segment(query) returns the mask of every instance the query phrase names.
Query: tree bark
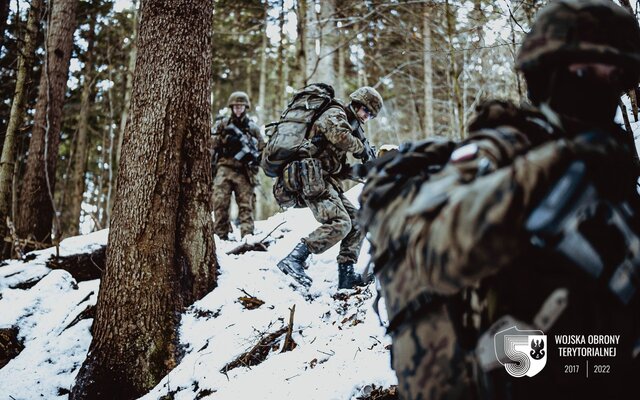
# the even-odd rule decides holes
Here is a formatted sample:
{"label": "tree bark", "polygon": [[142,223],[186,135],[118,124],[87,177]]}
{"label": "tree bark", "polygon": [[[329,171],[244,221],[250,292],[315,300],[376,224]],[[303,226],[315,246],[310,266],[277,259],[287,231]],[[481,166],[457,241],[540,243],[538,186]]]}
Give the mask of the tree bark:
{"label": "tree bark", "polygon": [[286,33],[284,29],[285,19],[284,0],[281,0],[279,4],[280,11],[279,18],[279,30],[280,38],[277,50],[278,58],[277,56],[278,74],[276,88],[276,109],[281,110],[285,105],[285,90],[286,86],[285,77],[285,65],[287,62],[287,58],[284,49],[285,37]]}
{"label": "tree bark", "polygon": [[62,110],[67,83],[69,64],[73,42],[73,35],[76,25],[76,11],[78,0],[56,0],[50,7],[50,21],[48,28],[46,42],[46,58],[40,81],[38,96],[26,167],[20,199],[21,203],[16,224],[17,233],[22,238],[31,237],[39,242],[50,243],[53,217],[54,217],[53,198],[56,176],[55,171],[57,162],[62,118]]}
{"label": "tree bark", "polygon": [[424,79],[424,116],[423,133],[424,139],[435,134],[434,127],[434,108],[433,85],[433,69],[432,65],[431,38],[431,30],[430,26],[431,18],[431,5],[425,3],[423,6],[423,57]]}
{"label": "tree bark", "polygon": [[[26,31],[24,39],[24,44],[18,57],[18,69],[16,83],[10,117],[5,136],[0,165],[0,237],[4,238],[7,234],[6,218],[11,217],[13,180],[16,161],[16,142],[17,132],[23,121],[26,98],[26,85],[29,73],[34,63],[34,55],[39,25],[39,20],[43,5],[43,0],[33,0],[28,14]],[[8,251],[3,251],[4,255],[9,256]]]}
{"label": "tree bark", "polygon": [[[307,58],[306,65],[307,71],[306,78],[308,82],[322,82],[332,84],[335,80],[335,75],[334,56],[336,41],[335,37],[336,33],[336,29],[334,21],[335,5],[333,0],[324,1],[317,3],[313,0],[308,0],[307,15],[307,30],[308,34],[307,47]],[[319,4],[320,12],[316,12],[316,4]]]}
{"label": "tree bark", "polygon": [[259,88],[258,97],[257,112],[259,124],[264,124],[266,115],[266,94],[267,72],[267,54],[266,56],[268,40],[267,32],[268,16],[267,8],[269,6],[265,4],[264,17],[264,22],[262,34],[261,54],[260,63]]}
{"label": "tree bark", "polygon": [[90,21],[89,32],[87,38],[87,49],[83,73],[84,79],[81,97],[81,102],[76,145],[73,168],[71,175],[71,184],[72,190],[69,207],[68,236],[75,236],[79,234],[79,230],[81,211],[81,206],[83,201],[85,186],[85,176],[88,153],[89,113],[90,114],[93,71],[94,67],[93,62],[93,51],[95,39],[95,14]]}
{"label": "tree bark", "polygon": [[134,399],[147,392],[176,365],[177,328],[181,309],[209,292],[215,285],[216,260],[209,200],[211,167],[206,144],[210,130],[208,97],[211,73],[211,24],[214,2],[185,0],[145,0],[142,5],[138,44],[139,55],[134,76],[130,118],[125,131],[115,204],[112,216],[106,267],[100,289],[89,354],[78,375],[70,399]]}
{"label": "tree bark", "polygon": [[463,130],[464,122],[463,124],[464,113],[461,88],[459,81],[460,71],[456,59],[455,50],[453,45],[455,32],[455,14],[448,0],[445,2],[447,34],[447,38],[449,50],[449,69],[448,73],[451,86],[451,91],[450,95],[453,106],[452,110],[453,116],[452,126],[454,127],[454,137],[461,139],[465,137],[466,133]]}
{"label": "tree bark", "polygon": [[306,52],[308,51],[307,44],[307,27],[306,29],[307,21],[307,0],[299,0],[295,3],[297,18],[297,34],[298,38],[297,59],[297,71],[298,73],[296,90],[307,85],[307,56]]}
{"label": "tree bark", "polygon": [[121,113],[120,124],[118,132],[118,140],[116,148],[116,165],[118,165],[120,160],[122,143],[130,109],[130,104],[132,83],[132,79],[135,68],[137,55],[137,42],[138,18],[138,10],[137,8],[133,10],[134,25],[133,23],[134,29],[131,39],[132,41],[130,50],[128,67],[126,71],[126,79],[124,101],[124,106]]}

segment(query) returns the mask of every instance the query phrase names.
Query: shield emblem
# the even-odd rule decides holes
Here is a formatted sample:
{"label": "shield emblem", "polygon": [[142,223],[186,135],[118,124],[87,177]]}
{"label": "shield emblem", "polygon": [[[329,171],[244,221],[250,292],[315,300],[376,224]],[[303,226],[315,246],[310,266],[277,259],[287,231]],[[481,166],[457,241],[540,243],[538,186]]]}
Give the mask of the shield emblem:
{"label": "shield emblem", "polygon": [[498,332],[494,335],[494,347],[497,360],[503,365],[508,373],[514,377],[520,377],[525,376],[532,377],[536,375],[543,369],[546,364],[547,354],[547,337],[541,330],[519,330],[515,325],[509,328]]}

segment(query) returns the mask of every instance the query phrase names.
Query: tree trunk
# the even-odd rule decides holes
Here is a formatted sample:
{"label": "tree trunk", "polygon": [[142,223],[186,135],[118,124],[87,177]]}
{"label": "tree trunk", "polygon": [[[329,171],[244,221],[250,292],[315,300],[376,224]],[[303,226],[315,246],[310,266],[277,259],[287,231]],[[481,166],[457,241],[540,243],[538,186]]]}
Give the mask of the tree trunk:
{"label": "tree trunk", "polygon": [[129,55],[128,66],[126,72],[126,79],[124,99],[124,106],[121,113],[120,124],[118,132],[118,140],[116,148],[116,165],[118,165],[120,160],[122,143],[129,113],[130,107],[132,84],[132,79],[135,68],[137,55],[137,44],[138,16],[138,9],[136,8],[133,15],[134,21],[133,26],[135,27],[131,37],[131,46]]}
{"label": "tree trunk", "polygon": [[267,29],[268,20],[267,5],[265,5],[265,13],[263,30],[262,35],[261,55],[260,62],[259,88],[257,109],[258,121],[259,124],[265,124],[266,112],[266,104],[265,100],[266,98],[267,64],[267,54],[266,56],[268,42]]}
{"label": "tree trunk", "polygon": [[323,1],[318,3],[320,10],[319,14],[316,11],[316,1],[309,0],[307,10],[307,25],[308,38],[307,45],[307,73],[306,79],[310,82],[321,82],[333,84],[335,80],[335,75],[334,56],[336,41],[335,39],[336,31],[334,20],[335,7],[334,0]]}
{"label": "tree trunk", "polygon": [[[40,16],[43,5],[43,0],[33,0],[27,18],[27,26],[22,49],[18,56],[18,67],[16,83],[11,111],[3,146],[0,162],[0,238],[4,238],[7,234],[6,218],[11,217],[13,180],[16,160],[16,138],[18,129],[23,122],[24,111],[26,99],[26,84],[29,73],[33,65]],[[4,255],[8,256],[9,252],[3,251]]]}
{"label": "tree trunk", "polygon": [[455,31],[455,15],[448,0],[445,3],[447,31],[447,38],[449,49],[449,59],[450,63],[448,72],[451,85],[451,92],[450,94],[453,105],[453,118],[452,125],[454,128],[454,137],[461,139],[465,138],[465,133],[463,130],[463,122],[464,114],[461,89],[460,87],[459,78],[460,72],[456,60],[456,56],[453,42]]}
{"label": "tree trunk", "polygon": [[434,127],[434,108],[433,85],[433,71],[432,62],[431,41],[432,43],[430,23],[431,19],[431,5],[425,3],[423,13],[423,57],[424,79],[424,116],[423,133],[424,139],[435,134]]}
{"label": "tree trunk", "polygon": [[71,184],[72,190],[69,207],[68,236],[75,236],[79,234],[79,230],[81,211],[81,206],[83,201],[85,186],[85,176],[88,153],[89,116],[90,112],[93,70],[93,52],[95,37],[95,14],[90,22],[89,32],[87,38],[87,49],[83,73],[84,79],[81,97],[81,102],[76,145],[73,168],[71,175]]}
{"label": "tree trunk", "polygon": [[284,45],[286,33],[284,29],[285,19],[284,0],[281,0],[279,4],[280,11],[279,18],[279,28],[280,38],[277,50],[278,76],[276,80],[278,82],[276,86],[276,110],[282,109],[285,105],[285,97],[284,95],[286,86],[285,77],[285,65],[287,61],[287,57],[285,55]]}
{"label": "tree trunk", "polygon": [[22,238],[32,237],[39,242],[50,243],[53,217],[54,217],[53,198],[56,176],[55,171],[57,162],[62,118],[62,110],[67,83],[69,64],[73,42],[73,35],[76,24],[76,11],[78,0],[56,0],[50,7],[50,21],[48,28],[46,42],[46,57],[41,76],[33,128],[28,152],[28,156],[21,194],[21,202],[16,227],[18,235]]}
{"label": "tree trunk", "polygon": [[297,71],[298,73],[296,90],[307,85],[307,53],[308,49],[307,44],[308,41],[307,36],[307,0],[299,0],[295,3],[297,18],[297,34],[298,38],[297,61]]}
{"label": "tree trunk", "polygon": [[[346,56],[345,54],[348,48],[348,47],[340,45],[338,49],[338,68],[336,80],[336,95],[337,97],[346,101],[347,97],[346,80],[345,60]],[[339,40],[337,41],[339,45],[344,39],[341,39],[340,30],[336,30],[336,34]]]}
{"label": "tree trunk", "polygon": [[[6,36],[5,31],[7,22],[8,14],[9,16],[10,0],[0,0],[0,50],[1,52],[4,45],[5,38]],[[33,3],[31,7],[33,9]]]}
{"label": "tree trunk", "polygon": [[139,55],[134,76],[131,111],[124,138],[116,198],[112,217],[106,267],[100,288],[89,354],[78,375],[70,399],[134,399],[149,391],[176,365],[179,314],[183,307],[204,296],[215,284],[216,260],[209,200],[211,166],[206,145],[210,131],[208,98],[211,72],[211,21],[214,2],[185,0],[145,0],[142,5],[138,44]]}

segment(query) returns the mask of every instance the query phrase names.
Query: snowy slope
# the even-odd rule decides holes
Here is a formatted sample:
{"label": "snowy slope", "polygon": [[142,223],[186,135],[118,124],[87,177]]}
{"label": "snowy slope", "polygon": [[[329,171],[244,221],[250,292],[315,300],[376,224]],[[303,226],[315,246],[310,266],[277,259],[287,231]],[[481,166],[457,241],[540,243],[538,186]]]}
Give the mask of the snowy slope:
{"label": "snowy slope", "polygon": [[[309,291],[301,289],[275,267],[276,263],[290,251],[299,239],[318,225],[308,209],[293,209],[256,223],[257,232],[248,242],[260,240],[277,227],[267,240],[271,243],[267,252],[249,252],[238,256],[225,254],[241,243],[232,241],[216,241],[221,271],[217,288],[184,312],[179,335],[186,354],[180,364],[143,399],[157,399],[170,394],[176,399],[212,398],[219,399],[354,399],[368,393],[374,385],[387,388],[397,382],[390,366],[389,337],[385,335],[372,306],[377,292],[373,284],[361,291],[341,291],[337,297],[337,246],[322,255],[312,255],[308,272],[314,282]],[[89,332],[92,319],[73,320],[97,300],[98,280],[76,283],[69,273],[61,270],[50,271],[44,264],[54,251],[50,249],[35,253],[37,258],[27,263],[14,261],[0,268],[0,328],[18,326],[25,349],[0,371],[0,399],[65,399],[92,340]],[[280,348],[274,349],[260,365],[237,368],[222,374],[223,367],[256,345],[262,337],[288,325],[290,310],[295,305],[293,338],[297,345],[292,351],[280,353]],[[61,244],[61,255],[80,253],[107,243],[107,231],[100,231],[93,234],[69,239]],[[251,310],[245,309],[238,298],[249,294],[265,302],[261,307]],[[356,270],[361,271],[366,265],[368,245],[366,241]],[[41,278],[31,289],[11,288],[21,283]],[[347,194],[354,202],[360,188],[355,188]]]}

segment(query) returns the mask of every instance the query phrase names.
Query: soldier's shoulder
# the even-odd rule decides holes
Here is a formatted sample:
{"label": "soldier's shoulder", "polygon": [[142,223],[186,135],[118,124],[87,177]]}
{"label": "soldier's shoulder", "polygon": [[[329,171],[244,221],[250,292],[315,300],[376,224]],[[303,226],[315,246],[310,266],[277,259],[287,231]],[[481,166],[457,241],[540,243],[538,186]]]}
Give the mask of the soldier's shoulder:
{"label": "soldier's shoulder", "polygon": [[333,103],[321,114],[318,120],[348,120],[347,115],[345,109],[341,104],[337,103]]}
{"label": "soldier's shoulder", "polygon": [[524,104],[519,106],[511,102],[502,100],[491,100],[483,103],[476,109],[476,113],[469,125],[469,132],[471,137],[480,134],[489,134],[493,133],[497,136],[504,136],[503,133],[508,132],[507,136],[514,134],[519,134],[524,136],[534,144],[538,144],[548,140],[549,136],[554,134],[555,129],[553,126],[539,110],[530,105]]}

